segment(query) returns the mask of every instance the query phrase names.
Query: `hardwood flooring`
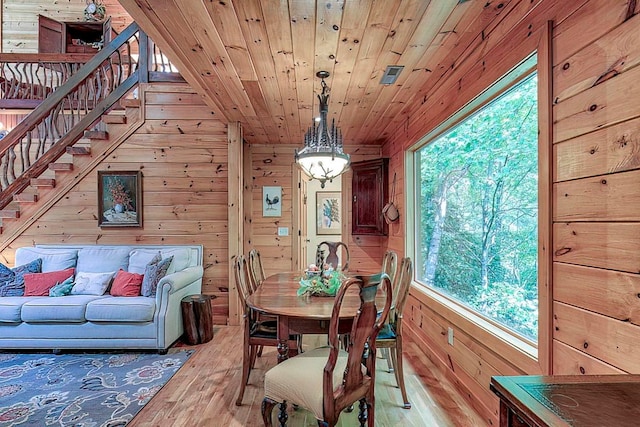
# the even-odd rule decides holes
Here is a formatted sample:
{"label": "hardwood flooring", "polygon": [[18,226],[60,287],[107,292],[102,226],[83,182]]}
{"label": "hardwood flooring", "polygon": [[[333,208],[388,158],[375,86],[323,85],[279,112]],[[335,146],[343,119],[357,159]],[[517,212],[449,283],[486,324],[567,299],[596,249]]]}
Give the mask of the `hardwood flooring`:
{"label": "hardwood flooring", "polygon": [[[242,329],[235,326],[215,326],[213,340],[208,343],[184,348],[195,348],[196,352],[165,386],[141,411],[130,423],[128,427],[175,426],[193,427],[200,426],[263,426],[260,409],[263,396],[262,383],[265,371],[276,364],[276,348],[266,348],[253,369],[245,393],[242,406],[236,406],[235,402],[240,381],[242,360],[241,350]],[[413,407],[409,410],[403,409],[400,391],[396,386],[393,373],[387,372],[386,360],[379,358],[377,362],[376,403],[376,426],[388,427],[397,426],[439,426],[449,427],[488,426],[485,422],[455,390],[451,384],[413,344],[409,343],[405,352],[405,378],[408,394]],[[317,422],[310,413],[302,409],[290,410],[287,426],[293,427],[317,426]],[[351,413],[342,413],[338,426],[358,426],[357,410]],[[319,336],[304,336],[303,348],[308,349],[315,345],[322,345],[324,337]]]}

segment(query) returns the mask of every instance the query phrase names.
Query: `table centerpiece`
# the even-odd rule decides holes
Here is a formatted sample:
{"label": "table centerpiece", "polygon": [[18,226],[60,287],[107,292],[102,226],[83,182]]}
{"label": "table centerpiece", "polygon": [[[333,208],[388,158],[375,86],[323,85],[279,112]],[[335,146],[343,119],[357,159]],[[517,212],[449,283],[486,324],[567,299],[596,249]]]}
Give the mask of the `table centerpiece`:
{"label": "table centerpiece", "polygon": [[325,266],[324,270],[321,270],[313,264],[311,264],[299,281],[300,287],[297,291],[297,296],[335,296],[337,291],[340,287],[345,277],[339,269],[334,269],[330,266]]}

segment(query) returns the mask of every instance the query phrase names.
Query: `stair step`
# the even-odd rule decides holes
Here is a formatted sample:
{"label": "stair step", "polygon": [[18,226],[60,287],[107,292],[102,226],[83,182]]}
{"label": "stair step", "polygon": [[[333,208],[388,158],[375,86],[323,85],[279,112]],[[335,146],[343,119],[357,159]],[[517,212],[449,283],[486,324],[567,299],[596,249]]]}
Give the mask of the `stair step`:
{"label": "stair step", "polygon": [[38,198],[38,194],[21,193],[19,194],[15,194],[12,199],[16,202],[27,203],[33,203],[37,202]]}
{"label": "stair step", "polygon": [[108,132],[104,131],[85,131],[84,134],[84,138],[99,140],[108,140],[109,136]]}
{"label": "stair step", "polygon": [[76,155],[90,155],[91,153],[91,148],[89,147],[74,146],[70,146],[66,148],[66,152],[69,154]]}
{"label": "stair step", "polygon": [[20,211],[15,209],[2,209],[4,210],[0,210],[0,218],[7,219],[16,219],[20,218]]}
{"label": "stair step", "polygon": [[32,178],[30,181],[30,185],[36,187],[43,187],[54,188],[55,186],[55,179],[36,178]]}
{"label": "stair step", "polygon": [[72,171],[73,169],[73,164],[71,163],[50,163],[48,166],[49,170],[58,171]]}
{"label": "stair step", "polygon": [[113,114],[115,115],[106,115],[102,117],[102,121],[107,124],[123,124],[127,123],[127,117],[124,115],[117,115]]}
{"label": "stair step", "polygon": [[120,102],[121,106],[131,108],[140,107],[141,104],[140,99],[128,98],[124,98],[126,99],[122,99],[118,102]]}

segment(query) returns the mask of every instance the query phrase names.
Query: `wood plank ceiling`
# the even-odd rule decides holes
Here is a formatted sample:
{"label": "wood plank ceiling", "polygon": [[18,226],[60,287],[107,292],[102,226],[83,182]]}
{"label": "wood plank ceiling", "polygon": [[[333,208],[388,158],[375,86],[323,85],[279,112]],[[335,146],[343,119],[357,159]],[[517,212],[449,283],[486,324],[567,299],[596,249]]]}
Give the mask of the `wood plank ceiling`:
{"label": "wood plank ceiling", "polygon": [[[320,69],[332,73],[326,81],[330,89],[329,119],[335,118],[344,135],[345,145],[380,144],[437,88],[438,83],[471,46],[479,44],[483,31],[519,2],[514,0],[231,0],[120,0],[121,4],[161,48],[193,87],[198,90],[210,106],[229,121],[241,121],[245,138],[250,143],[273,143],[302,144],[303,135],[318,112],[317,94],[321,92],[320,81],[315,75]],[[381,85],[380,80],[387,65],[403,65],[404,69],[394,85]]]}

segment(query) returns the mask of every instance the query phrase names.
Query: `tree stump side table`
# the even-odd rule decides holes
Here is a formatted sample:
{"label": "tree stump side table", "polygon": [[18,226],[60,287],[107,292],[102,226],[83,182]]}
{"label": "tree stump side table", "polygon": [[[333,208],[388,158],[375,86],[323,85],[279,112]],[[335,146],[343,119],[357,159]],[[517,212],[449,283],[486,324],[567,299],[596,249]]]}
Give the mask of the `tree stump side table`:
{"label": "tree stump side table", "polygon": [[181,308],[183,320],[184,332],[184,336],[187,343],[191,345],[205,343],[209,341],[213,338],[213,323],[211,305],[211,301],[212,297],[208,295],[193,295],[185,297],[181,301]]}

